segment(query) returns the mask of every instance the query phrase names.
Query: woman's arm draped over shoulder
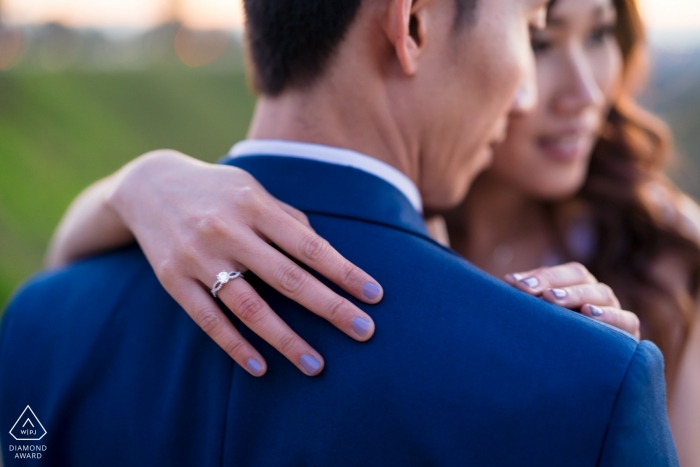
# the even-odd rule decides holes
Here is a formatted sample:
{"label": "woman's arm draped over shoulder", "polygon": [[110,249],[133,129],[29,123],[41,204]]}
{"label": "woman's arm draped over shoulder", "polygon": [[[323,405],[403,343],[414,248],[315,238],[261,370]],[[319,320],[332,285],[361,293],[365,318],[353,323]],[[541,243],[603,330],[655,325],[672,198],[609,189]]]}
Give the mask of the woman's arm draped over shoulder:
{"label": "woman's arm draped over shoulder", "polygon": [[[304,214],[271,196],[250,174],[236,167],[207,164],[174,151],[162,150],[141,156],[113,175],[91,186],[73,203],[54,238],[49,255],[49,264],[55,266],[137,240],[162,285],[200,327],[238,363],[253,375],[260,376],[266,372],[266,365],[261,355],[242,337],[211,296],[210,290],[220,271],[251,271],[277,291],[328,321],[354,339],[365,342],[374,334],[374,323],[367,313],[333,291],[270,244],[274,243],[280,249],[321,274],[356,298],[372,305],[382,299],[383,291],[377,282],[342,256],[314,232]],[[307,375],[318,375],[323,369],[323,358],[278,317],[244,278],[235,278],[218,290],[217,296],[245,325],[283,354]]]}
{"label": "woman's arm draped over shoulder", "polygon": [[120,173],[116,173],[95,183],[83,191],[70,206],[59,225],[52,238],[47,255],[46,262],[48,267],[58,267],[94,254],[127,245],[135,241],[134,236],[117,212],[110,205],[108,201],[112,195],[120,177]]}

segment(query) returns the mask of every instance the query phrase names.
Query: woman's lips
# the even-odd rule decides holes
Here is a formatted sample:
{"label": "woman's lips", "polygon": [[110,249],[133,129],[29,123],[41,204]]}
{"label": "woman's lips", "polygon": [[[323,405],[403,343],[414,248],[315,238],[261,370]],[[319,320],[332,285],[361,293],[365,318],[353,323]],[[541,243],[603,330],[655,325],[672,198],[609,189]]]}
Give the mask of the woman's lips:
{"label": "woman's lips", "polygon": [[571,162],[579,160],[585,157],[590,149],[590,144],[591,138],[589,133],[576,132],[557,135],[552,135],[538,138],[537,142],[539,147],[547,156],[558,161],[565,162]]}

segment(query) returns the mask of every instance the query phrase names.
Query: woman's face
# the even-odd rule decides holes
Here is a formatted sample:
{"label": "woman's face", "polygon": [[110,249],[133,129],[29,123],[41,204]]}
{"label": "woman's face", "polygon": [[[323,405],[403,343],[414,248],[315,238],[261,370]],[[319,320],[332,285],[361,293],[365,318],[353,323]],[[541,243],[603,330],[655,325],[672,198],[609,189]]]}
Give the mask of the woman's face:
{"label": "woman's face", "polygon": [[495,149],[493,165],[488,172],[489,176],[499,178],[535,198],[553,200],[572,195],[581,187],[585,179],[592,150],[622,79],[622,54],[615,37],[616,11],[611,0],[559,0],[551,9],[546,30],[533,32],[532,45],[535,52],[539,101],[537,109],[527,115],[511,115],[507,140]]}

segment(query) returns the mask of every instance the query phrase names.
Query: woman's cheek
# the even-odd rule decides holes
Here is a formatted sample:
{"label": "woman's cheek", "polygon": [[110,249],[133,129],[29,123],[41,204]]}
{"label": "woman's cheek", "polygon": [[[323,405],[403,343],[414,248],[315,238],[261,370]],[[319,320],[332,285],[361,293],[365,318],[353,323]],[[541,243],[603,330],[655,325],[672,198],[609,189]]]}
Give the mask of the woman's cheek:
{"label": "woman's cheek", "polygon": [[597,59],[597,63],[593,63],[593,70],[597,71],[597,80],[601,90],[604,94],[606,98],[606,109],[614,99],[621,86],[623,71],[622,57],[621,52],[617,43],[609,43]]}

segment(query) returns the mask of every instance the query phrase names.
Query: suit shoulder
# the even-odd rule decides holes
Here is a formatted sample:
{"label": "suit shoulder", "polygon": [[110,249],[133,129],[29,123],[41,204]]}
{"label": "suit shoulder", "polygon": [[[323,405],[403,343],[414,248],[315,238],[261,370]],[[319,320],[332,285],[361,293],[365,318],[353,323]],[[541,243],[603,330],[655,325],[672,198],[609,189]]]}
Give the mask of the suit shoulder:
{"label": "suit shoulder", "polygon": [[[443,246],[426,242],[425,255],[421,260],[428,264],[434,262],[434,268],[445,276],[455,276],[464,285],[456,290],[456,296],[458,300],[464,300],[470,293],[477,298],[488,297],[488,300],[479,300],[486,305],[501,302],[512,308],[513,312],[535,313],[540,314],[542,319],[552,321],[555,325],[562,324],[583,330],[590,331],[601,339],[612,344],[617,343],[625,348],[630,358],[635,351],[639,342],[636,338],[626,332],[614,327],[589,318],[580,314],[542,300],[520,291],[507,283],[486,273]],[[653,354],[653,350],[648,350],[649,355]]]}
{"label": "suit shoulder", "polygon": [[65,326],[67,322],[87,319],[87,323],[102,316],[114,308],[122,294],[141,278],[147,278],[153,274],[141,250],[136,247],[129,247],[81,261],[59,269],[43,271],[27,281],[20,287],[8,304],[3,319],[3,334],[7,333],[9,327],[30,327],[40,324],[43,329],[49,327],[53,324]]}
{"label": "suit shoulder", "polygon": [[652,342],[644,341],[637,346],[621,385],[610,418],[601,452],[599,465],[604,466],[630,465],[641,466],[678,466],[678,461],[669,425],[666,409],[666,393],[663,358],[658,348]]}
{"label": "suit shoulder", "polygon": [[[662,354],[656,345],[650,341],[640,341],[636,347],[631,357],[623,379],[618,397],[618,410],[620,399],[625,403],[629,403],[631,399],[644,398],[648,398],[651,393],[662,398],[664,407],[665,407],[665,394],[664,359]],[[653,408],[649,406],[645,408]]]}
{"label": "suit shoulder", "polygon": [[[597,359],[597,363],[588,365],[589,370],[602,372],[600,376],[606,376],[611,384],[619,384],[640,342],[628,333],[589,318],[581,314],[550,303],[525,293],[475,267],[450,250],[428,241],[416,240],[423,244],[409,249],[415,257],[409,261],[420,266],[422,272],[421,281],[440,291],[439,298],[440,309],[432,309],[433,314],[444,315],[443,320],[493,330],[494,340],[518,343],[520,352],[533,355],[546,349],[550,354],[543,358],[551,360],[559,358],[563,355],[579,355],[582,361],[591,362],[590,358]],[[641,348],[645,356],[651,359],[657,358],[654,349],[645,345]],[[416,282],[417,295],[421,290]],[[403,271],[403,281],[407,280]],[[403,266],[402,270],[411,270]]]}
{"label": "suit shoulder", "polygon": [[58,290],[64,291],[60,295],[61,299],[68,293],[78,293],[83,292],[101,283],[109,283],[113,285],[128,280],[148,266],[144,256],[140,249],[136,247],[128,247],[101,255],[82,260],[60,268],[42,271],[26,281],[18,290],[9,302],[8,308],[12,308],[15,304],[33,300],[34,296],[54,293]]}

